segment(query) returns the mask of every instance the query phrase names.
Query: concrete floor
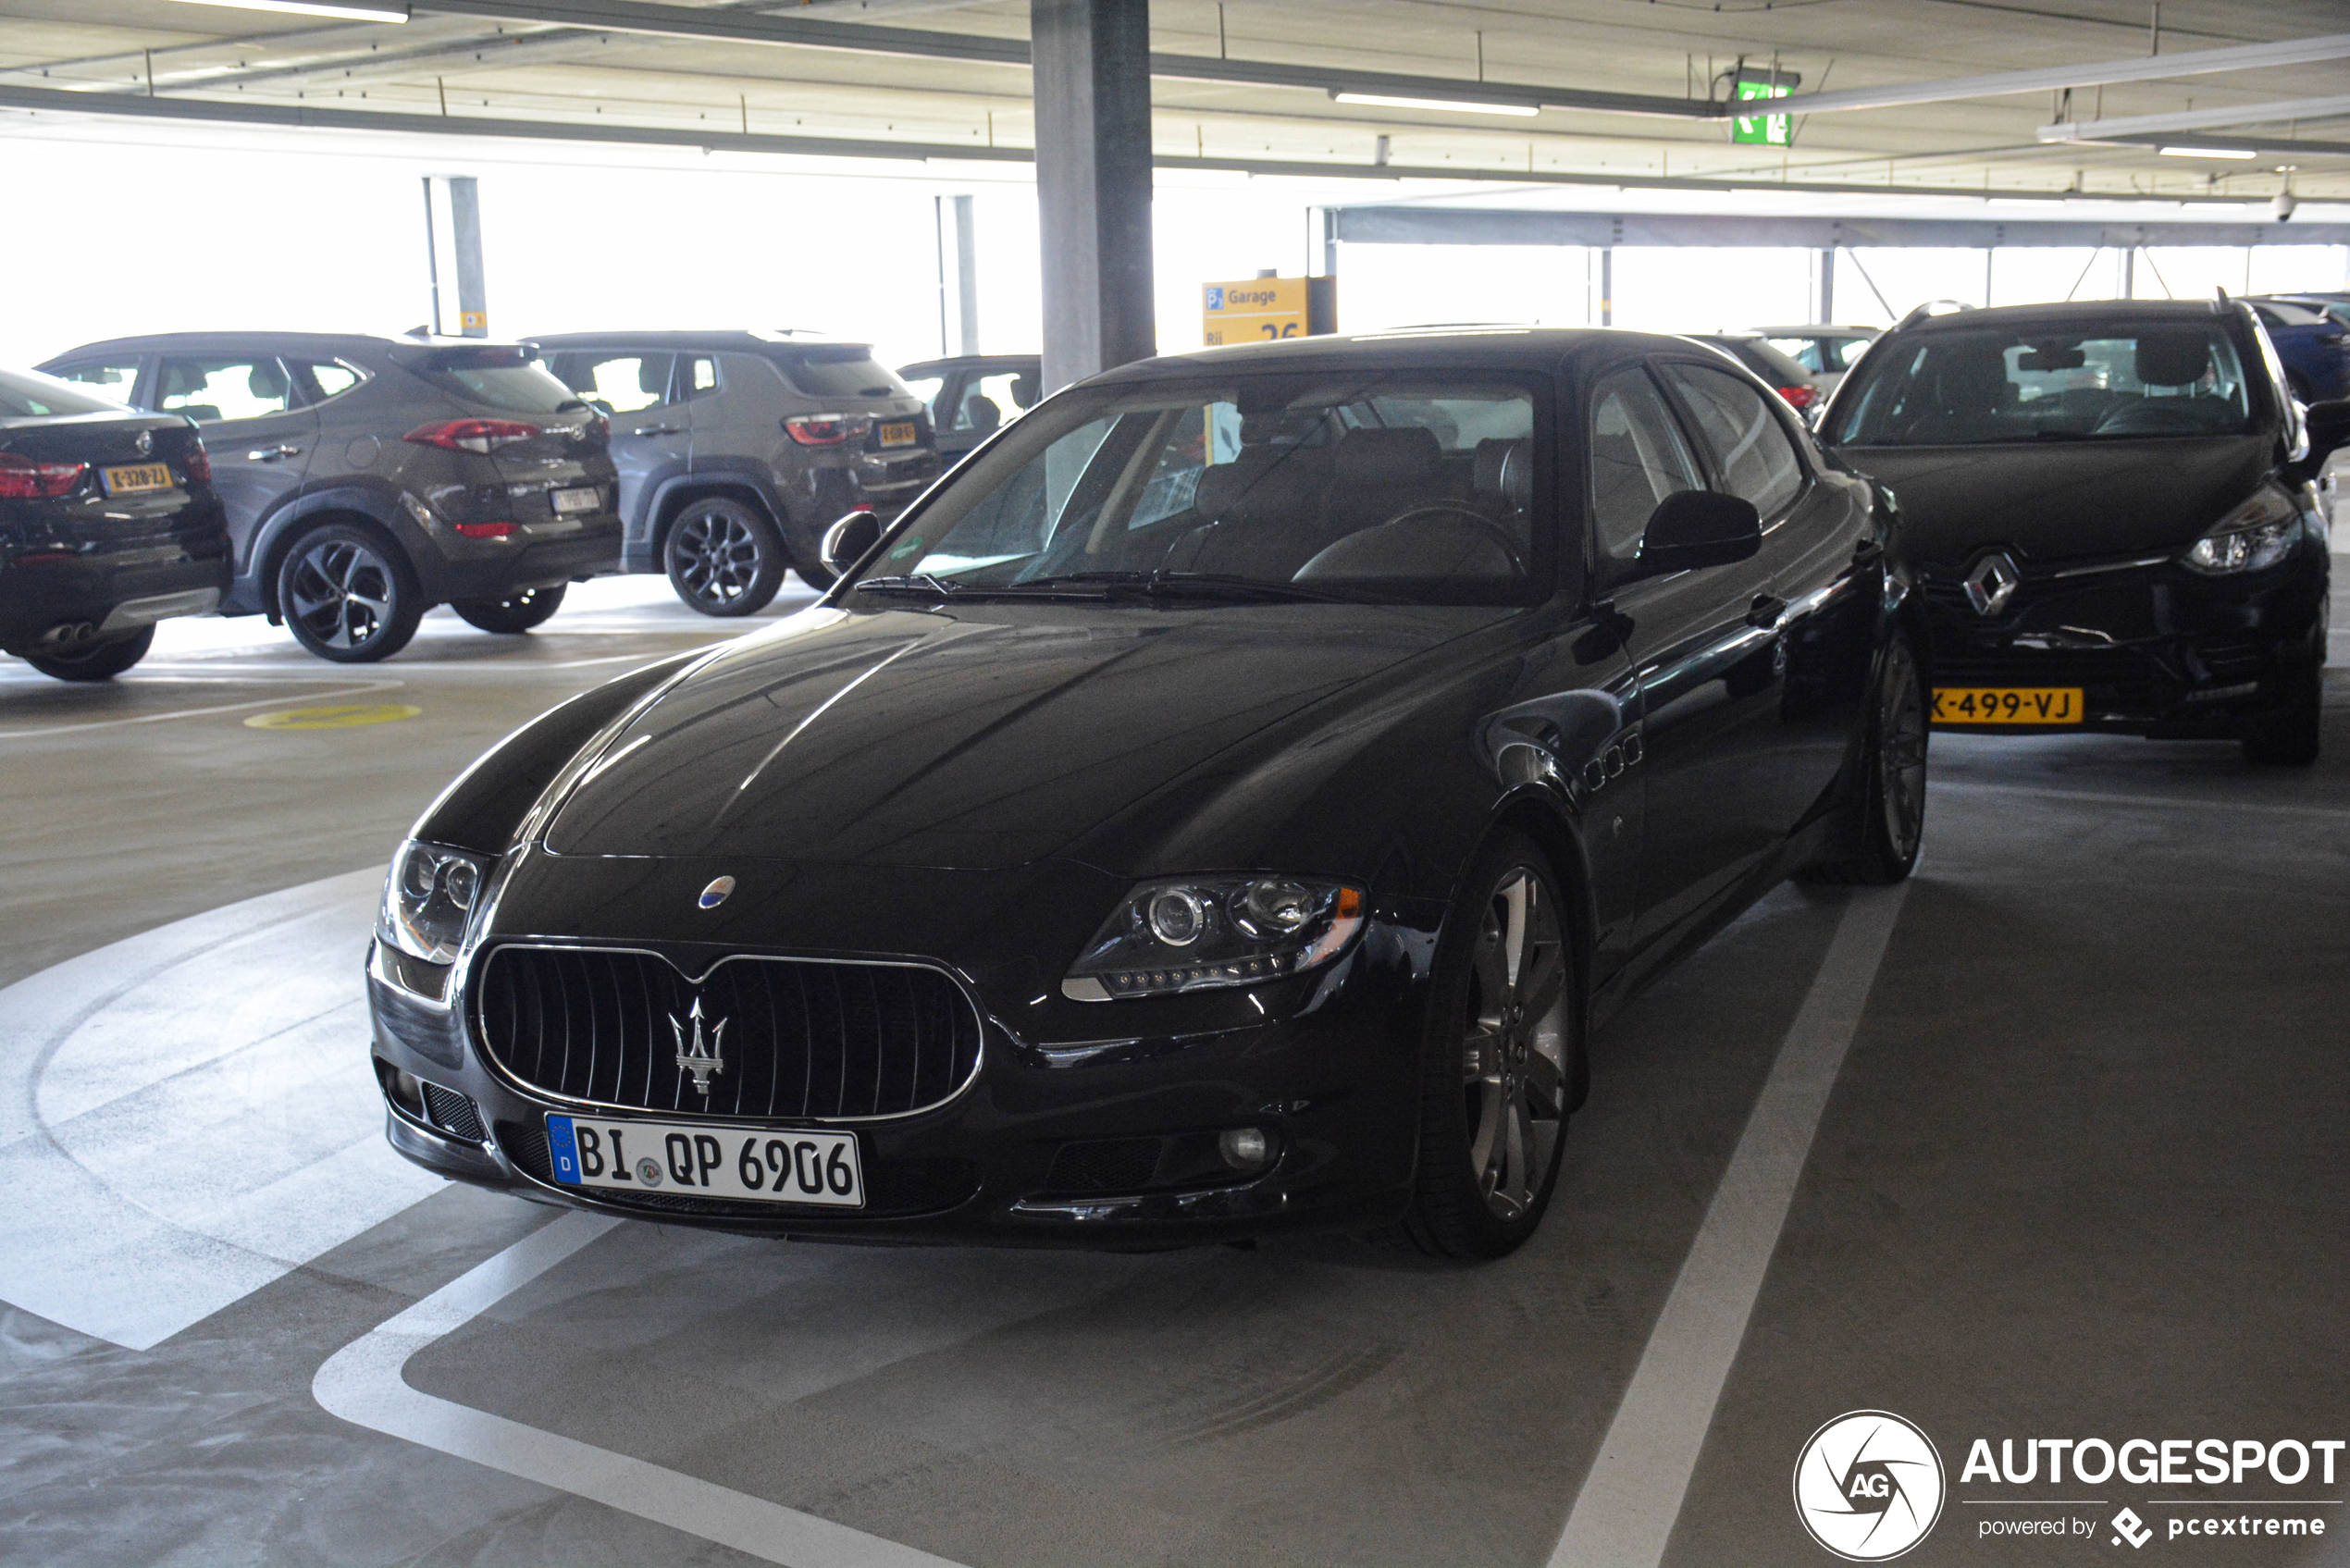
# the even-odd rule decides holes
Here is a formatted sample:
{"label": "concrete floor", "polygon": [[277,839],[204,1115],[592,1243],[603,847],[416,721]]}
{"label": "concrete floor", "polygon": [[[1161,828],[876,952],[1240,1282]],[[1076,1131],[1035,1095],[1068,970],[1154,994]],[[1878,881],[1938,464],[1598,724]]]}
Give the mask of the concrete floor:
{"label": "concrete floor", "polygon": [[[2231,747],[2101,739],[1936,740],[1926,862],[1898,901],[1785,887],[1623,1014],[1596,1042],[1594,1100],[1574,1124],[1558,1198],[1537,1241],[1506,1263],[1463,1271],[1342,1238],[1134,1257],[791,1246],[589,1220],[427,1180],[381,1148],[356,971],[382,858],[452,772],[516,722],[612,670],[726,633],[639,579],[591,585],[540,635],[492,640],[437,612],[410,653],[361,672],[329,671],[254,622],[172,624],[147,665],[105,690],[0,667],[0,1562],[521,1564],[1544,1564],[1565,1526],[1623,1527],[1583,1494],[1641,1408],[1689,1437],[1680,1467],[1639,1466],[1656,1544],[1589,1561],[1698,1565],[1831,1562],[1799,1527],[1787,1481],[1807,1435],[1847,1410],[1898,1411],[1939,1445],[1950,1501],[1910,1562],[2041,1563],[2119,1552],[2103,1522],[2126,1504],[2158,1530],[2145,1549],[2230,1562],[2350,1562],[2350,1463],[2331,1486],[2004,1486],[1959,1476],[1974,1438],[2350,1438],[2350,670],[2334,673],[2326,759],[2310,773],[2247,772]],[[1751,1316],[1728,1316],[1713,1382],[1666,1377],[1694,1278],[1800,1042],[1817,1031],[1823,992],[1866,920],[1890,926],[1861,969],[1815,1137],[1794,1146],[1784,1230],[1762,1229]],[[2170,1519],[2227,1512],[2326,1519],[2321,1539],[2170,1540]],[[362,703],[416,707],[414,717],[336,730],[254,728],[253,716]],[[2072,1515],[2094,1536],[1986,1538],[1985,1520]]]}

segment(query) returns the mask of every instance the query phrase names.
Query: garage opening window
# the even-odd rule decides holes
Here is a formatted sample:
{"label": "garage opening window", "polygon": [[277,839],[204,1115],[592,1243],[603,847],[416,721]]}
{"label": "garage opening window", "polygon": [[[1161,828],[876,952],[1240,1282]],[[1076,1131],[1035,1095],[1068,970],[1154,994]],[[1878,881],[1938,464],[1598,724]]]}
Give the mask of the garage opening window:
{"label": "garage opening window", "polygon": [[902,397],[911,395],[895,373],[874,359],[871,348],[863,345],[843,345],[821,348],[799,348],[777,354],[777,361],[794,389],[809,397]]}
{"label": "garage opening window", "polygon": [[1860,446],[1963,445],[2161,436],[2244,434],[2252,429],[2245,374],[2232,340],[2216,325],[2173,321],[2138,325],[2118,322],[2088,330],[1942,330],[1885,344],[1856,371],[1862,383],[1837,406],[1831,442]]}
{"label": "garage opening window", "polygon": [[1004,592],[1290,588],[1289,597],[1461,603],[1530,602],[1541,596],[1549,569],[1547,530],[1535,529],[1538,463],[1534,393],[1514,385],[1414,377],[1316,385],[1292,376],[1144,391],[1123,388],[1065,397],[1030,415],[913,520],[874,569],[882,587]]}

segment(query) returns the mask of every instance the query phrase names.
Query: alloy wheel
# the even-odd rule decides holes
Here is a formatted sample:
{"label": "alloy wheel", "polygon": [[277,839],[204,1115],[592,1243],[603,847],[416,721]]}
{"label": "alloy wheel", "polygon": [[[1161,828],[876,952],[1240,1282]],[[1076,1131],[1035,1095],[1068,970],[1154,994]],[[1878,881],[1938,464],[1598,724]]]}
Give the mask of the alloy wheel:
{"label": "alloy wheel", "polygon": [[1518,866],[1504,873],[1486,901],[1473,951],[1466,1031],[1463,1043],[1462,1080],[1468,1123],[1470,1160],[1481,1196],[1495,1217],[1513,1222],[1530,1209],[1547,1180],[1565,1115],[1568,997],[1566,956],[1562,927],[1540,878],[1529,867]]}
{"label": "alloy wheel", "polygon": [[1906,641],[1896,640],[1888,653],[1893,667],[1888,671],[1878,717],[1878,782],[1887,839],[1897,859],[1906,860],[1915,853],[1921,837],[1926,789],[1927,718],[1918,667]]}
{"label": "alloy wheel", "polygon": [[345,538],[326,538],[303,548],[287,579],[289,603],[286,611],[319,645],[337,649],[357,649],[382,634],[392,614],[396,580],[390,564],[365,546]]}
{"label": "alloy wheel", "polygon": [[673,568],[679,582],[694,598],[714,605],[730,605],[750,591],[761,572],[761,540],[744,521],[724,512],[691,512],[677,524],[670,543]]}

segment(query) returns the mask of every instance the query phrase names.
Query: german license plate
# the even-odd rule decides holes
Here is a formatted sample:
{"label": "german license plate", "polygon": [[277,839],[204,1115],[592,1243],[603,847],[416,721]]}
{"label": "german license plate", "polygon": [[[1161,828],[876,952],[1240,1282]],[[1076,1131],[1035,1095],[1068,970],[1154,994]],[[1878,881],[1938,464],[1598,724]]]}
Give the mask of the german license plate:
{"label": "german license plate", "polygon": [[1936,687],[1934,694],[1933,720],[1937,723],[1960,725],[2059,725],[2079,723],[2084,717],[2083,688],[2006,688]]}
{"label": "german license plate", "polygon": [[600,507],[601,499],[600,488],[596,487],[558,488],[550,493],[553,512],[559,516],[592,512]]}
{"label": "german license plate", "polygon": [[168,466],[160,463],[106,467],[101,471],[105,494],[112,496],[140,493],[170,488],[174,482]]}
{"label": "german license plate", "polygon": [[914,444],[918,438],[918,426],[914,421],[884,423],[880,427],[880,444],[884,447],[896,447]]}
{"label": "german license plate", "polygon": [[553,1174],[558,1184],[610,1191],[664,1193],[728,1200],[862,1208],[863,1195],[859,1146],[855,1135],[802,1130],[743,1130],[699,1124],[595,1118],[549,1114],[546,1122]]}

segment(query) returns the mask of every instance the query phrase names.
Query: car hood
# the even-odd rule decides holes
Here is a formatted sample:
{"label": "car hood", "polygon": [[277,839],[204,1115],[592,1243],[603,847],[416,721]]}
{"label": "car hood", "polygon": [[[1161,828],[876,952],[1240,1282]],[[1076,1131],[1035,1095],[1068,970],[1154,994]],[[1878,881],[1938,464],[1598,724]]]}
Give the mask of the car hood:
{"label": "car hood", "polygon": [[1846,447],[1839,452],[1851,465],[1890,488],[1899,502],[1906,551],[1921,563],[1960,570],[1984,546],[2004,545],[2039,562],[2184,547],[2249,495],[2270,468],[2274,441],[2266,436],[1960,447]]}
{"label": "car hood", "polygon": [[610,737],[554,813],[543,841],[555,855],[744,858],[962,869],[1020,866],[1056,853],[1146,795],[1304,708],[1508,612],[1323,604],[1183,607],[1001,602],[967,607],[850,612],[822,606],[733,645],[676,680]]}

